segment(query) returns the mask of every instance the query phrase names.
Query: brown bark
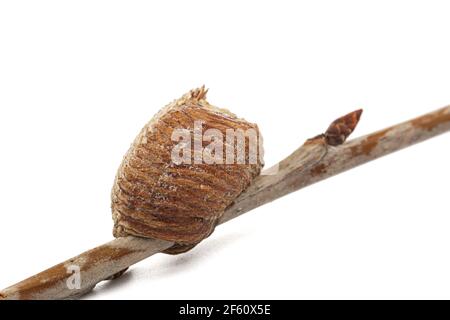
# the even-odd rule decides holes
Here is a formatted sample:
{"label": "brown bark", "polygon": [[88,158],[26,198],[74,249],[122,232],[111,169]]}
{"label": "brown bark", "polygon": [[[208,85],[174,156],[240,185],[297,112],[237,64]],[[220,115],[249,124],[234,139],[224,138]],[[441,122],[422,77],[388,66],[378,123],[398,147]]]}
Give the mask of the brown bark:
{"label": "brown bark", "polygon": [[[225,212],[220,222],[223,223],[249,211],[297,190],[370,161],[446,132],[450,130],[450,106],[417,118],[353,140],[338,146],[334,146],[335,142],[340,140],[340,133],[351,133],[350,128],[335,126],[324,134],[309,140],[291,155],[279,163],[275,168],[256,178],[252,184]],[[123,238],[119,238],[80,255],[10,287],[0,292],[0,299],[64,299],[77,297],[93,288],[97,283],[117,274],[133,264],[154,254],[163,251],[172,246],[173,242],[139,238],[130,236]],[[68,289],[67,280],[71,275],[66,271],[69,265],[79,265],[81,273],[81,288],[74,290]],[[276,174],[266,174],[271,172]]]}

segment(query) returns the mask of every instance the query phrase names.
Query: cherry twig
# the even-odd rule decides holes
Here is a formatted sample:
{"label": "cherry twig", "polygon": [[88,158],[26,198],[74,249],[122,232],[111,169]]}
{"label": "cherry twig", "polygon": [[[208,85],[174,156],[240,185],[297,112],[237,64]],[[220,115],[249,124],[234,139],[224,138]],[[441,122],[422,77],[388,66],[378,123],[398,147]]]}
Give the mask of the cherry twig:
{"label": "cherry twig", "polygon": [[[355,111],[333,122],[325,133],[308,140],[291,155],[255,179],[254,183],[227,209],[222,218],[221,223],[226,222],[240,215],[292,192],[370,161],[446,132],[450,130],[450,106],[448,106],[414,119],[344,143],[357,124],[362,110]],[[77,256],[1,291],[0,300],[7,299],[64,299],[75,298],[93,289],[97,283],[117,277],[130,266],[150,256],[165,250],[174,244],[170,242],[129,236],[116,239]],[[71,283],[73,266],[78,268],[81,281],[77,287]]]}

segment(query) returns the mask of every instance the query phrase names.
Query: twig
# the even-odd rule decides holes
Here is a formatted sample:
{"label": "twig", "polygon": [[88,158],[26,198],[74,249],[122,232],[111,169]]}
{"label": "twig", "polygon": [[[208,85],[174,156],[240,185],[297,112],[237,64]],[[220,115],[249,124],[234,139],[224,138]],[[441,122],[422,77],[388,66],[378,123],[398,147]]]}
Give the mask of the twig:
{"label": "twig", "polygon": [[[450,130],[450,106],[449,106],[412,120],[339,145],[354,128],[355,122],[349,132],[345,132],[345,125],[341,126],[342,119],[348,120],[350,115],[354,117],[356,113],[349,114],[333,124],[325,134],[309,140],[292,154],[257,179],[226,211],[221,222],[221,224],[249,211],[297,190],[365,163]],[[116,239],[51,268],[12,286],[0,292],[0,299],[60,299],[75,298],[93,289],[97,283],[120,274],[130,266],[152,255],[171,247],[174,243],[158,240],[126,237]],[[81,283],[79,289],[69,289],[68,283],[73,276],[71,266],[79,267]]]}
{"label": "twig", "polygon": [[276,176],[262,176],[239,197],[231,207],[227,210],[222,222],[227,221],[262,205],[305,187],[391,153],[395,152],[446,132],[450,130],[450,105],[435,111],[403,123],[352,140],[337,147],[327,147],[325,154],[322,143],[306,143],[279,164],[280,170]]}

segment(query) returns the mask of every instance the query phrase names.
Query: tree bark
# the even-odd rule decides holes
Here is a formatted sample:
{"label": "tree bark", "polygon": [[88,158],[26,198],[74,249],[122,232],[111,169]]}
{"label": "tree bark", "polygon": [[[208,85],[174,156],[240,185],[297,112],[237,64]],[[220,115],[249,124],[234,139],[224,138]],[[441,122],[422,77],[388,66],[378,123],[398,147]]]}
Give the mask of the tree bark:
{"label": "tree bark", "polygon": [[[448,106],[417,118],[353,140],[337,146],[334,138],[339,137],[331,126],[326,133],[308,140],[292,154],[277,165],[260,175],[249,188],[235,200],[234,204],[227,209],[220,222],[224,223],[238,216],[290,193],[370,161],[446,132],[450,130],[450,106]],[[130,237],[116,239],[77,256],[1,291],[0,300],[7,299],[65,299],[76,298],[94,288],[96,284],[120,274],[130,266],[148,257],[171,247],[173,243],[159,240]],[[71,282],[76,274],[70,272],[72,266],[79,268],[81,281],[79,288],[72,288]],[[334,129],[342,127],[337,124]]]}

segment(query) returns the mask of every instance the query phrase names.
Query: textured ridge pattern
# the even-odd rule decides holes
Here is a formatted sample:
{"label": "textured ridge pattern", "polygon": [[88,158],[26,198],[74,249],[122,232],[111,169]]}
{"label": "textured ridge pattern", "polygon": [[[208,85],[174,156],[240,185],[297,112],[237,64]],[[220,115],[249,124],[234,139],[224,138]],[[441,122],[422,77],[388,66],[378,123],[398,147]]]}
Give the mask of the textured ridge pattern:
{"label": "textured ridge pattern", "polygon": [[[249,164],[249,148],[245,150],[245,164],[174,164],[171,158],[172,150],[176,143],[171,140],[173,129],[188,129],[193,135],[194,121],[203,121],[203,131],[212,128],[219,130],[225,138],[226,129],[253,129],[259,134],[257,126],[239,118],[227,111],[211,106],[206,100],[206,90],[201,88],[192,91],[162,109],[141,131],[125,156],[116,176],[112,192],[112,211],[114,223],[114,236],[118,237],[130,235],[172,241],[177,244],[167,253],[178,253],[186,251],[211,234],[224,211],[248,186],[259,173],[263,165],[260,160],[255,164]],[[246,147],[250,141],[246,136]],[[235,144],[235,156],[238,149]]]}

